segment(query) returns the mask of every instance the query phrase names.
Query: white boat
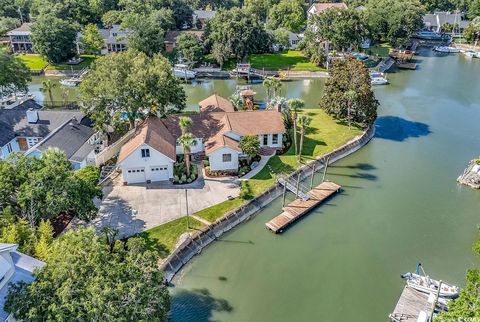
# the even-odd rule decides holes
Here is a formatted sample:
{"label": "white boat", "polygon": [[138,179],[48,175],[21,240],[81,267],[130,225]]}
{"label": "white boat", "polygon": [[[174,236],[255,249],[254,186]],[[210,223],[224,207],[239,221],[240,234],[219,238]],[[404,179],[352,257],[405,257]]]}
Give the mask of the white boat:
{"label": "white boat", "polygon": [[378,77],[376,78],[372,78],[371,81],[371,85],[387,85],[389,83],[387,79]]}
{"label": "white boat", "polygon": [[469,58],[473,58],[476,57],[477,53],[476,52],[471,50],[468,50],[464,52],[465,56]]}
{"label": "white boat", "polygon": [[371,85],[386,85],[389,83],[387,79],[386,74],[378,71],[373,71],[369,73],[369,74],[371,78]]}
{"label": "white boat", "polygon": [[188,66],[184,64],[175,64],[172,70],[174,74],[175,77],[183,79],[192,79],[196,78],[196,73],[193,71],[188,69]]}
{"label": "white boat", "polygon": [[[402,278],[406,279],[408,286],[422,292],[431,294],[429,293],[437,294],[440,282],[437,280],[433,279],[426,275],[420,263],[417,266],[417,273],[408,272],[408,273],[402,275]],[[448,298],[454,298],[458,297],[459,291],[459,287],[442,281],[439,294],[439,297]],[[419,268],[421,268],[423,275],[419,274]]]}
{"label": "white boat", "polygon": [[444,53],[459,53],[460,51],[460,49],[454,47],[448,46],[437,46],[433,48],[434,51]]}
{"label": "white boat", "polygon": [[75,87],[82,81],[78,78],[69,78],[67,79],[63,79],[58,82],[63,86],[70,87]]}

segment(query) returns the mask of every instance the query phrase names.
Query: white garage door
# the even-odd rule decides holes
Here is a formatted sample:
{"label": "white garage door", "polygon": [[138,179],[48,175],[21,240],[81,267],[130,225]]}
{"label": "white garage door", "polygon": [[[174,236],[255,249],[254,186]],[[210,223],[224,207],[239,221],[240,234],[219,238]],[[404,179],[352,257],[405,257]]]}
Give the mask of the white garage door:
{"label": "white garage door", "polygon": [[168,170],[168,166],[167,165],[164,165],[160,166],[152,166],[150,169],[150,180],[153,181],[162,181],[169,180]]}
{"label": "white garage door", "polygon": [[145,183],[145,168],[130,168],[126,170],[126,172],[124,178],[127,182],[128,183]]}

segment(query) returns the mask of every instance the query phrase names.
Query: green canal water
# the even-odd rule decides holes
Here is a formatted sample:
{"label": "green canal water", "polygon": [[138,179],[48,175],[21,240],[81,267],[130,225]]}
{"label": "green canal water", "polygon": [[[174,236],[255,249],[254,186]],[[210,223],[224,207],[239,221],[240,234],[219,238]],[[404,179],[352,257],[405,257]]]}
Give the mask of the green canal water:
{"label": "green canal water", "polygon": [[[391,85],[376,88],[376,94],[381,103],[375,138],[363,149],[331,166],[327,178],[344,186],[344,191],[280,235],[274,235],[265,229],[264,223],[280,213],[281,204],[279,199],[249,221],[225,235],[194,258],[174,280],[171,320],[176,321],[385,321],[395,305],[403,286],[400,274],[414,269],[417,262],[421,261],[430,275],[463,286],[466,269],[480,264],[471,250],[480,220],[480,192],[456,184],[455,180],[470,159],[480,154],[480,60],[470,61],[461,56],[435,56],[429,51],[423,51],[419,57],[420,70],[389,74]],[[315,106],[322,92],[322,81],[295,81],[288,84],[287,95],[304,97],[310,106]],[[190,92],[201,98],[215,91],[223,95],[229,94],[236,88],[233,81],[220,81],[190,88]]]}

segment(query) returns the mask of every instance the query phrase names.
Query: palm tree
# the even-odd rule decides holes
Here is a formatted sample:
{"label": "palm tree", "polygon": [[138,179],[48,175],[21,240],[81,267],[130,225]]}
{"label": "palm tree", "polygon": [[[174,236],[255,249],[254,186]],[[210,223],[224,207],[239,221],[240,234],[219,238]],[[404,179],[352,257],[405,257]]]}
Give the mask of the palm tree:
{"label": "palm tree", "polygon": [[357,97],[357,93],[353,90],[350,90],[344,93],[345,97],[347,100],[347,117],[349,129],[351,129],[351,112],[352,106],[354,103]]}
{"label": "palm tree", "polygon": [[281,89],[282,85],[281,81],[277,79],[271,79],[272,86],[271,84],[273,91],[273,95],[276,96],[277,96],[277,91]]}
{"label": "palm tree", "polygon": [[178,140],[183,149],[185,162],[186,164],[186,170],[187,178],[190,177],[190,148],[197,143],[192,134],[190,133],[186,133],[181,136]]}
{"label": "palm tree", "polygon": [[270,101],[272,92],[272,87],[273,85],[272,80],[271,80],[267,78],[267,79],[264,80],[263,85],[266,89],[267,95],[267,106]]}
{"label": "palm tree", "polygon": [[43,93],[48,92],[50,102],[53,107],[53,100],[52,89],[56,87],[57,85],[58,84],[54,83],[49,79],[42,82],[42,91],[45,92]]}
{"label": "palm tree", "polygon": [[242,98],[234,94],[229,99],[229,100],[237,111],[242,109],[243,107],[243,102]]}
{"label": "palm tree", "polygon": [[298,160],[300,161],[302,153],[303,147],[303,143],[306,130],[310,124],[312,119],[309,116],[303,115],[299,118],[298,122],[300,129],[300,152],[298,155]]}
{"label": "palm tree", "polygon": [[179,120],[179,125],[181,129],[182,135],[184,135],[187,133],[187,129],[191,126],[192,122],[192,119],[189,117],[180,117]]}
{"label": "palm tree", "polygon": [[299,154],[298,153],[297,144],[297,123],[298,113],[304,108],[305,104],[303,100],[299,99],[291,99],[288,101],[289,109],[290,113],[292,117],[293,126],[294,130],[294,137],[295,155]]}

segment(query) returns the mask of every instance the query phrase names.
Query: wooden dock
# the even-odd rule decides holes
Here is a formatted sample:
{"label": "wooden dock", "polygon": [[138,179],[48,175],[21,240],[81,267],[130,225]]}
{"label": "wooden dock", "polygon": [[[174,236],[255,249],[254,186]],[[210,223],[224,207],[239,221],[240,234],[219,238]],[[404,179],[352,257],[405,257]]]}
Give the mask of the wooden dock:
{"label": "wooden dock", "polygon": [[412,288],[405,286],[405,287],[401,295],[393,312],[389,316],[389,320],[392,322],[407,322],[409,321],[416,322],[422,314],[424,322],[426,316],[430,314],[432,304],[429,301],[429,296],[426,294]]}
{"label": "wooden dock", "polygon": [[283,208],[283,212],[279,215],[267,223],[266,222],[266,227],[273,232],[276,233],[282,232],[286,227],[312,210],[331,196],[339,191],[342,187],[332,182],[323,182],[308,192],[310,198],[306,200],[298,198]]}

